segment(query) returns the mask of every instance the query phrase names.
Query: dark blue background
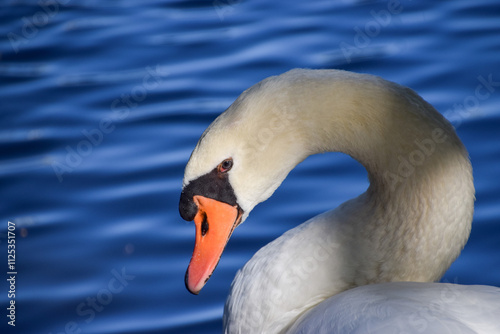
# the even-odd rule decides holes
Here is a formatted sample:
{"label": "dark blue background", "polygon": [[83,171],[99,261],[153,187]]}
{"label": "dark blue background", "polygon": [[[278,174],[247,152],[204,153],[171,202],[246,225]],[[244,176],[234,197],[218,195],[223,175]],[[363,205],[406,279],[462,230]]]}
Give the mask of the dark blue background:
{"label": "dark blue background", "polygon": [[[201,133],[243,90],[266,77],[298,67],[343,69],[376,74],[413,88],[452,121],[470,153],[473,164],[477,196],[475,217],[470,241],[443,279],[452,283],[500,285],[500,6],[496,0],[463,1],[250,1],[228,0],[202,1],[12,1],[0,6],[0,185],[0,255],[3,278],[7,274],[7,220],[16,222],[17,279],[16,284],[16,330],[6,326],[7,282],[2,278],[0,286],[0,329],[2,333],[57,333],[75,330],[84,333],[220,333],[223,304],[235,273],[258,249],[288,229],[363,192],[368,185],[363,168],[344,154],[313,156],[297,167],[271,199],[257,207],[244,225],[236,230],[213,277],[199,296],[190,295],[184,288],[184,275],[194,244],[194,226],[180,219],[177,207],[184,167]],[[476,88],[489,78],[497,84],[488,89]]]}

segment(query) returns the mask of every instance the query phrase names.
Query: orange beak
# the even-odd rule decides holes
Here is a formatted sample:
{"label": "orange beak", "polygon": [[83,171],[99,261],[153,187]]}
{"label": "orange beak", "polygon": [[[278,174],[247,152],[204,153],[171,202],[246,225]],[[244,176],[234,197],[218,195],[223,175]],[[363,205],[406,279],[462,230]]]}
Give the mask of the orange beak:
{"label": "orange beak", "polygon": [[196,228],[195,245],[192,257],[186,273],[185,280],[186,286],[189,291],[194,294],[198,294],[210,277],[217,265],[224,249],[234,229],[241,220],[241,212],[237,206],[233,206],[207,197],[197,195],[192,198],[199,209],[194,219]]}

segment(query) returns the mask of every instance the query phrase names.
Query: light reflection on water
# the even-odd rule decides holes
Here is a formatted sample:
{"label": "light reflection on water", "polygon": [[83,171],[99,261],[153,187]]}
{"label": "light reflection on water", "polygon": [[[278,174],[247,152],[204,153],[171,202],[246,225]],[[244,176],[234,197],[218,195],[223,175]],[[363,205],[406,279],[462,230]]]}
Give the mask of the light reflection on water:
{"label": "light reflection on water", "polygon": [[[452,120],[470,153],[473,165],[477,195],[475,219],[470,241],[443,279],[451,282],[500,285],[499,171],[500,149],[498,142],[500,87],[492,83],[488,95],[471,104],[481,77],[500,81],[498,69],[498,39],[500,7],[494,1],[433,3],[400,1],[403,9],[361,43],[357,32],[375,19],[372,13],[387,10],[388,2],[355,1],[276,4],[263,1],[190,2],[161,2],[152,0],[138,5],[132,1],[71,3],[60,4],[46,24],[39,24],[36,34],[23,35],[24,25],[43,9],[36,1],[11,1],[1,15],[0,104],[3,108],[0,136],[2,198],[0,225],[11,219],[17,225],[17,333],[60,333],[73,326],[85,333],[220,333],[223,304],[234,274],[258,249],[288,229],[363,192],[367,188],[366,172],[354,161],[341,153],[311,156],[294,171],[270,200],[260,205],[233,236],[214,275],[199,296],[192,296],[184,289],[184,273],[191,255],[194,239],[193,224],[182,221],[177,208],[184,166],[201,133],[243,90],[262,79],[295,67],[336,68],[376,74],[413,88]],[[135,278],[107,301],[105,293],[114,271],[124,269]],[[77,307],[97,297],[101,291],[100,306],[92,320]],[[161,70],[157,86],[148,78],[148,68]],[[6,250],[5,229],[0,236],[0,248]],[[63,172],[58,179],[53,164],[60,163]],[[349,60],[340,43],[351,45]],[[13,46],[9,33],[22,37]],[[1,332],[13,331],[2,321]]]}

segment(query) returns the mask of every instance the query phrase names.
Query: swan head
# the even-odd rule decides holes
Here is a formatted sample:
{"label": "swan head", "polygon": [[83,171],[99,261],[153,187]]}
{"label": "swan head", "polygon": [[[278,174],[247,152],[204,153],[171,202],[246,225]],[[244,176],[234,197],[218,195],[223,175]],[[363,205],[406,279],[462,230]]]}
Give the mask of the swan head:
{"label": "swan head", "polygon": [[246,90],[233,104],[212,123],[202,135],[189,160],[185,170],[179,209],[181,217],[188,221],[194,220],[196,228],[195,247],[185,278],[186,287],[191,293],[198,294],[216,267],[225,246],[234,229],[245,220],[256,205],[270,197],[294,166],[307,156],[301,154],[299,135],[293,128],[293,119],[288,111],[286,82],[278,77],[271,77]]}

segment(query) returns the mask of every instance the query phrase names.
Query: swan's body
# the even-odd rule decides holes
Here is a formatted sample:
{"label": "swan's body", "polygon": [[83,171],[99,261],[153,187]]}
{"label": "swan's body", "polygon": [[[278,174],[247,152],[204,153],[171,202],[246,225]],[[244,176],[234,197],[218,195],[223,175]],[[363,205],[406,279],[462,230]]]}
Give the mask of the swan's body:
{"label": "swan's body", "polygon": [[[227,240],[236,226],[246,218],[255,205],[267,199],[281,183],[291,169],[309,155],[327,151],[340,151],[348,154],[361,163],[368,171],[370,186],[364,194],[289,231],[257,252],[238,274],[233,282],[224,313],[225,333],[281,333],[308,328],[306,318],[312,326],[323,322],[325,333],[330,333],[332,323],[324,319],[337,319],[331,310],[341,307],[329,298],[354,287],[375,283],[402,281],[428,282],[437,281],[459,254],[468,239],[473,212],[474,192],[471,166],[465,149],[449,123],[431,106],[410,89],[373,76],[332,70],[293,70],[280,76],[268,78],[244,92],[205,132],[193,153],[186,168],[180,210],[183,217],[197,221],[197,242],[186,280],[187,287],[194,293],[199,292],[213,270]],[[210,240],[216,231],[227,231],[215,242]],[[405,284],[393,286],[405,298]],[[224,212],[217,221],[211,217],[214,210]],[[328,307],[318,315],[312,309]],[[219,203],[226,203],[221,210],[215,210]],[[446,285],[427,286],[439,290]],[[218,244],[216,251],[212,251],[212,243]],[[383,291],[390,290],[391,285],[385,285]],[[500,302],[493,306],[500,308]]]}
{"label": "swan's body", "polygon": [[299,334],[320,333],[379,334],[421,333],[432,334],[464,334],[487,333],[491,334],[500,333],[500,323],[497,319],[500,312],[499,300],[500,296],[500,289],[488,286],[468,286],[455,284],[437,283],[394,282],[388,283],[361,286],[338,294],[328,299],[306,313],[295,322],[289,332]]}

